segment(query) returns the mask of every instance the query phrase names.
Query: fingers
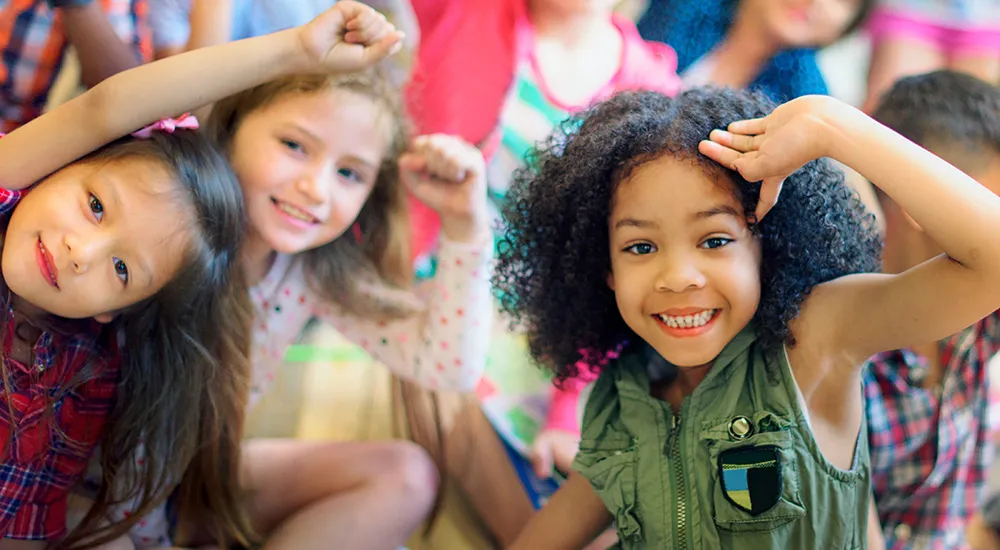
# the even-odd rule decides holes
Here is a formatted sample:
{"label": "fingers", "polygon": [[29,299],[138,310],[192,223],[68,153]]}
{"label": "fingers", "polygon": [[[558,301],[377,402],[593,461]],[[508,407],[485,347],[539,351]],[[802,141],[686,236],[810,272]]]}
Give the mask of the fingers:
{"label": "fingers", "polygon": [[722,130],[713,130],[708,138],[712,141],[741,152],[745,152],[758,150],[763,140],[764,135],[750,135],[736,134]]}
{"label": "fingers", "polygon": [[366,65],[370,66],[379,61],[400,51],[403,45],[404,33],[395,31],[374,44],[366,46],[364,53],[365,61]]}
{"label": "fingers", "polygon": [[699,143],[699,152],[721,165],[732,170],[736,170],[735,164],[743,155],[743,153],[714,141],[704,140]]}
{"label": "fingers", "polygon": [[762,182],[758,204],[755,213],[757,220],[762,220],[775,205],[778,200],[784,180],[768,178]]}
{"label": "fingers", "polygon": [[370,44],[380,40],[395,30],[395,27],[379,12],[371,8],[366,8],[356,17],[347,21],[344,28],[348,31],[344,37],[346,42]]}
{"label": "fingers", "polygon": [[780,194],[784,178],[767,178],[763,177],[767,170],[766,163],[766,158],[757,151],[743,153],[712,141],[705,140],[699,143],[699,151],[703,154],[721,165],[738,172],[746,181],[762,181],[758,205],[755,213],[758,220],[761,220],[776,203]]}
{"label": "fingers", "polygon": [[751,119],[733,122],[727,127],[728,131],[734,134],[753,135],[757,135],[765,133],[766,127],[765,118],[757,118],[755,119]]}
{"label": "fingers", "polygon": [[480,176],[484,171],[482,155],[480,151],[456,136],[440,135],[421,136],[415,139],[411,145],[410,154],[422,157],[426,165],[425,170],[431,177],[452,182],[464,182],[471,176]]}
{"label": "fingers", "polygon": [[415,173],[423,172],[427,169],[427,165],[423,157],[419,155],[411,153],[405,153],[399,157],[398,164],[400,169],[404,174],[412,172]]}

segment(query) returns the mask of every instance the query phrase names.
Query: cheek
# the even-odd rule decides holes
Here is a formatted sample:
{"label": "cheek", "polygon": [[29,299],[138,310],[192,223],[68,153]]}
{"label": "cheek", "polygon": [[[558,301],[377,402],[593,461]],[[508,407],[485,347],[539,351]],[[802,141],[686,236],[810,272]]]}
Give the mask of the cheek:
{"label": "cheek", "polygon": [[734,308],[751,316],[756,310],[759,303],[761,292],[760,267],[760,254],[759,247],[748,247],[731,263],[727,269],[729,276],[722,279],[726,285],[728,297]]}

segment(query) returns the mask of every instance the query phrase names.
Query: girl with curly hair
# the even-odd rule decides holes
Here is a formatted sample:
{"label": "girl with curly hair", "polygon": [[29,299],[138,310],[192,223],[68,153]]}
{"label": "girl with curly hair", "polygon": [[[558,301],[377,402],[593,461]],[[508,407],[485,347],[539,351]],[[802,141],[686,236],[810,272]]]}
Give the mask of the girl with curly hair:
{"label": "girl with curly hair", "polygon": [[[865,546],[870,476],[861,387],[861,366],[874,353],[947,336],[994,311],[1000,303],[1000,199],[958,170],[847,105],[828,97],[806,96],[774,109],[766,99],[748,92],[695,89],[673,99],[654,93],[623,93],[571,121],[516,179],[496,279],[506,310],[527,327],[532,355],[562,378],[573,377],[576,361],[620,347],[621,355],[604,367],[586,407],[580,452],[568,481],[523,532],[514,548],[580,548],[614,520],[622,548],[852,548]],[[871,217],[826,156],[857,170],[901,205],[940,244],[945,254],[898,275],[877,275],[880,246]]]}

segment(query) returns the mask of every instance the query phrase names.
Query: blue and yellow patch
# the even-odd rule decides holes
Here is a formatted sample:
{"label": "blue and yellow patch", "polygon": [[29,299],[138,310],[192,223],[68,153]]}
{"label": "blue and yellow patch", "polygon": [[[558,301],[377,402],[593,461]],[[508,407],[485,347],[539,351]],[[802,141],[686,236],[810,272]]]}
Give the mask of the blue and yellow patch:
{"label": "blue and yellow patch", "polygon": [[719,476],[721,481],[723,493],[726,499],[737,507],[754,516],[758,515],[772,508],[780,500],[781,488],[781,466],[779,448],[772,446],[752,446],[732,449],[720,453],[718,460]]}

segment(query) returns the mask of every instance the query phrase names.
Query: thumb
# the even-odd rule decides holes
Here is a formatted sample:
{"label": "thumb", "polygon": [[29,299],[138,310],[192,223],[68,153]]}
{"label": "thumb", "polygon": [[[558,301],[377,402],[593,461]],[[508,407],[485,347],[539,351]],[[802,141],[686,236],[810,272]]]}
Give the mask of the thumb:
{"label": "thumb", "polygon": [[784,180],[784,178],[765,178],[762,183],[760,191],[760,195],[755,214],[758,221],[762,220],[765,215],[774,207],[778,200]]}
{"label": "thumb", "polygon": [[399,31],[395,31],[374,44],[365,47],[364,52],[364,60],[367,65],[371,66],[383,59],[398,52],[402,47],[404,34]]}
{"label": "thumb", "polygon": [[424,156],[412,153],[404,153],[399,157],[398,164],[400,171],[405,175],[408,173],[419,173],[427,171],[427,162]]}
{"label": "thumb", "polygon": [[534,466],[536,475],[540,479],[548,479],[551,477],[553,468],[553,455],[551,446],[543,443],[536,442],[532,449],[531,456],[531,460]]}

